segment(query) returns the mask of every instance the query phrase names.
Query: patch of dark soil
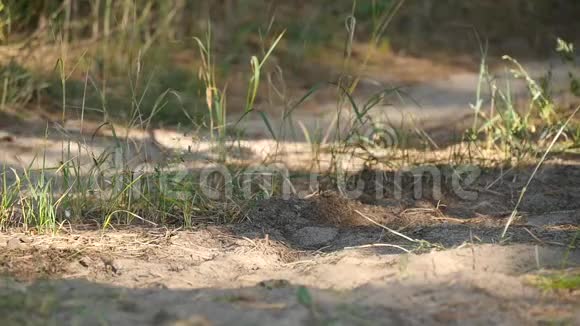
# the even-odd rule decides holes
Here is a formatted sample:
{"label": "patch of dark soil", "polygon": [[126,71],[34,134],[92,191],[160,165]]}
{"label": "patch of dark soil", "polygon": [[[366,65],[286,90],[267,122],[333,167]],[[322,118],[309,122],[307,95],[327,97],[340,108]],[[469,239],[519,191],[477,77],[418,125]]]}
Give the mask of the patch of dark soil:
{"label": "patch of dark soil", "polygon": [[369,239],[377,239],[383,231],[376,224],[385,225],[394,229],[403,229],[416,226],[427,225],[441,222],[433,220],[427,214],[417,215],[406,214],[398,207],[378,206],[362,204],[358,201],[346,198],[335,192],[325,192],[307,199],[292,198],[288,199],[274,198],[258,202],[254,208],[248,213],[250,220],[234,227],[236,233],[246,236],[263,238],[266,234],[273,239],[287,242],[300,248],[317,249],[331,244],[344,233],[361,234],[369,233]]}
{"label": "patch of dark soil", "polygon": [[[580,195],[577,188],[580,183],[580,166],[559,164],[555,162],[545,163],[534,177],[527,190],[520,206],[519,211],[532,215],[564,210],[580,210]],[[485,193],[481,198],[488,201],[490,207],[499,207],[503,210],[510,211],[514,208],[522,190],[528,181],[532,174],[534,167],[531,166],[504,172],[496,171],[487,171],[477,183]]]}
{"label": "patch of dark soil", "polygon": [[[543,168],[533,180],[525,197],[522,203],[522,210],[534,214],[541,214],[555,211],[566,210],[580,210],[580,194],[578,191],[580,183],[580,165],[554,165],[550,164]],[[530,174],[528,170],[527,173],[520,174],[526,181]]]}
{"label": "patch of dark soil", "polygon": [[[419,208],[437,210],[449,217],[466,219],[484,216],[500,218],[510,214],[516,205],[521,192],[536,166],[525,166],[513,168],[502,168],[467,170],[461,170],[448,165],[437,166],[412,168],[398,172],[365,170],[353,177],[362,182],[364,193],[360,200],[370,205],[392,206],[397,205],[405,210]],[[519,207],[519,211],[528,215],[535,215],[564,210],[580,210],[580,195],[577,190],[580,183],[580,166],[576,164],[568,165],[554,161],[545,163],[532,180]],[[470,176],[464,171],[475,171],[474,180],[466,181]]]}
{"label": "patch of dark soil", "polygon": [[570,229],[554,230],[550,230],[542,228],[534,228],[515,225],[509,229],[504,239],[500,238],[504,227],[477,227],[467,224],[442,224],[438,225],[421,227],[410,231],[407,235],[433,243],[440,244],[447,248],[463,244],[470,243],[480,244],[481,243],[522,243],[543,245],[548,244],[558,245],[564,247],[570,244],[576,236],[576,230]]}
{"label": "patch of dark soil", "polygon": [[[505,239],[499,238],[510,214],[507,210],[495,216],[475,213],[472,218],[454,217],[448,213],[454,208],[438,207],[428,201],[416,201],[416,207],[403,209],[397,204],[370,205],[346,198],[335,192],[325,192],[307,199],[292,198],[285,200],[278,197],[258,202],[249,214],[249,221],[231,227],[232,233],[241,236],[257,239],[271,239],[285,244],[295,249],[334,251],[349,247],[364,246],[384,243],[401,245],[412,249],[413,244],[383,227],[400,232],[414,239],[423,240],[446,247],[452,247],[467,243],[498,243],[502,242],[515,243],[550,244],[565,246],[571,243],[578,230],[575,211],[561,212],[559,221],[552,221],[551,215],[534,215],[518,216],[514,221]],[[480,208],[490,207],[496,208],[493,203],[479,202]],[[381,251],[398,252],[398,249],[388,248]],[[475,205],[466,208],[479,208]]]}
{"label": "patch of dark soil", "polygon": [[70,267],[70,263],[79,259],[81,255],[78,251],[70,249],[42,249],[31,247],[29,248],[21,248],[5,249],[0,252],[0,274],[10,274],[10,276],[20,280],[29,280],[41,278],[54,278],[71,272]]}
{"label": "patch of dark soil", "polygon": [[286,226],[291,224],[304,225],[322,225],[343,228],[366,226],[374,226],[378,223],[394,228],[406,227],[414,225],[432,224],[425,216],[409,216],[399,205],[387,206],[365,204],[358,200],[347,198],[336,192],[326,191],[307,199],[293,198],[287,199],[273,198],[259,202],[249,214],[254,222],[264,223],[273,225]]}
{"label": "patch of dark soil", "polygon": [[506,238],[500,239],[502,231],[516,204],[520,194],[532,173],[534,166],[528,166],[500,169],[485,169],[478,171],[475,178],[466,184],[465,179],[455,180],[453,175],[458,169],[446,165],[395,172],[364,170],[353,178],[363,184],[363,193],[355,199],[347,198],[336,192],[326,191],[306,199],[293,198],[286,200],[277,198],[261,201],[249,212],[250,220],[235,228],[234,232],[245,236],[262,238],[267,235],[298,249],[313,249],[338,250],[345,247],[367,245],[377,243],[403,243],[407,241],[381,227],[385,226],[414,238],[440,244],[446,247],[460,245],[467,242],[486,243],[512,242],[517,243],[551,244],[565,246],[574,239],[580,223],[580,198],[576,190],[580,182],[580,166],[563,164],[556,161],[546,163],[537,173],[529,186]]}

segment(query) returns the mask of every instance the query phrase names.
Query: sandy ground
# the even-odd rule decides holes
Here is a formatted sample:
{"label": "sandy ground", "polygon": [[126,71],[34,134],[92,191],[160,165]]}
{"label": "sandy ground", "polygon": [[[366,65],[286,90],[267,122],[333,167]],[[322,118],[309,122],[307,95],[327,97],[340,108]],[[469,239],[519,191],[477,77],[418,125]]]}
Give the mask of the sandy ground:
{"label": "sandy ground", "polygon": [[[577,291],[544,291],[533,285],[534,276],[551,273],[554,269],[579,274],[580,252],[577,247],[580,222],[580,169],[578,157],[550,159],[535,179],[506,238],[500,239],[501,230],[534,166],[505,170],[486,169],[471,189],[478,193],[476,199],[461,200],[445,192],[439,201],[432,198],[413,199],[411,187],[403,189],[402,198],[376,197],[370,186],[358,200],[348,200],[335,193],[322,191],[305,198],[263,200],[246,212],[248,218],[236,225],[201,225],[189,231],[139,226],[99,232],[95,225],[64,227],[56,236],[40,235],[14,230],[0,234],[0,312],[1,325],[301,325],[466,324],[470,325],[580,324],[580,297]],[[104,129],[95,134],[98,124],[84,123],[82,131],[77,121],[51,130],[47,138],[39,122],[10,123],[0,120],[0,163],[18,169],[45,153],[46,165],[57,165],[70,139],[81,142],[81,160],[90,161],[92,155],[115,147],[109,131]],[[469,114],[468,104],[473,101],[477,74],[467,72],[414,84],[409,91],[422,106],[401,104],[385,118],[391,122],[404,112],[435,128],[448,126]],[[162,161],[172,153],[189,149],[201,163],[207,162],[212,143],[181,132],[158,130],[150,133],[133,130],[127,132],[135,163]],[[240,153],[245,160],[260,162],[277,147],[259,121],[250,120],[245,127],[251,132]],[[333,110],[320,105],[316,113],[305,109],[296,113],[296,117],[312,124],[329,125]],[[311,149],[297,138],[283,146],[293,163],[308,158]],[[409,239],[396,235],[384,227],[403,233]],[[397,81],[388,76],[379,85]],[[377,184],[371,178],[366,185]]]}
{"label": "sandy ground", "polygon": [[[545,292],[533,286],[533,277],[564,265],[571,274],[580,263],[580,251],[542,244],[520,233],[521,243],[512,240],[502,244],[481,243],[485,232],[477,228],[442,225],[430,231],[440,235],[446,232],[457,242],[446,250],[426,249],[420,254],[401,254],[400,250],[380,245],[374,242],[407,245],[375,229],[360,230],[335,228],[327,225],[303,227],[300,232],[318,236],[326,245],[317,250],[306,250],[299,246],[301,242],[311,246],[311,239],[283,242],[257,236],[249,237],[248,228],[257,233],[256,226],[244,225],[231,227],[209,227],[191,231],[173,231],[161,229],[118,230],[105,233],[77,231],[55,237],[29,236],[18,234],[3,235],[0,243],[8,243],[0,255],[0,271],[11,275],[0,282],[0,308],[4,325],[18,324],[37,325],[130,325],[139,324],[162,325],[302,325],[456,324],[526,324],[563,322],[574,325],[580,322],[578,292]],[[345,237],[358,246],[345,248]],[[335,241],[341,249],[333,248]]]}

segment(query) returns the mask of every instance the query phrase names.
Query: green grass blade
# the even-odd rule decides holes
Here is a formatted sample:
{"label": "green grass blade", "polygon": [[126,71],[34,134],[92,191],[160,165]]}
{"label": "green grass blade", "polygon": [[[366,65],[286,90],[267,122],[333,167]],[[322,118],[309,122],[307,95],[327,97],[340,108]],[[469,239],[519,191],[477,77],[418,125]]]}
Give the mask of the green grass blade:
{"label": "green grass blade", "polygon": [[272,137],[276,142],[277,140],[277,138],[275,132],[274,132],[271,124],[265,112],[259,111],[258,113],[264,122],[270,133]]}

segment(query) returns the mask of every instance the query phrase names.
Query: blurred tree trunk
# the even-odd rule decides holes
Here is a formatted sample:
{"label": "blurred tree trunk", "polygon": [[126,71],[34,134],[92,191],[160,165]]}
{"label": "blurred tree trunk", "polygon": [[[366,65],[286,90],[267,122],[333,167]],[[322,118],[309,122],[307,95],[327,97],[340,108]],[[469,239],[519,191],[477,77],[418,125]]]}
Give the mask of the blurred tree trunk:
{"label": "blurred tree trunk", "polygon": [[92,7],[92,14],[93,20],[92,31],[91,35],[93,40],[97,40],[99,38],[100,30],[100,14],[101,0],[95,0],[90,2],[90,3]]}
{"label": "blurred tree trunk", "polygon": [[184,21],[185,14],[187,9],[185,0],[177,0],[175,5],[177,12],[174,19],[174,28],[172,34],[172,38],[176,40],[180,40],[184,39],[187,34],[187,27]]}
{"label": "blurred tree trunk", "polygon": [[233,26],[236,20],[237,4],[237,0],[223,0],[222,5],[224,13],[225,21],[228,29]]}
{"label": "blurred tree trunk", "polygon": [[65,14],[63,26],[63,41],[66,45],[67,44],[71,41],[71,33],[72,5],[72,1],[70,0],[64,0],[66,1],[62,4],[64,5],[64,10]]}
{"label": "blurred tree trunk", "polygon": [[38,6],[39,14],[38,21],[37,30],[34,34],[39,34],[44,32],[48,30],[48,14],[49,16],[47,1],[42,1],[40,5]]}
{"label": "blurred tree trunk", "polygon": [[416,9],[411,19],[410,33],[411,37],[409,47],[410,51],[414,51],[421,46],[417,43],[423,39],[423,35],[428,31],[432,15],[433,5],[433,0],[423,0],[421,5],[417,5]]}
{"label": "blurred tree trunk", "polygon": [[125,0],[123,4],[122,10],[121,27],[122,30],[126,31],[129,27],[131,12],[134,11],[134,5],[132,0]]}

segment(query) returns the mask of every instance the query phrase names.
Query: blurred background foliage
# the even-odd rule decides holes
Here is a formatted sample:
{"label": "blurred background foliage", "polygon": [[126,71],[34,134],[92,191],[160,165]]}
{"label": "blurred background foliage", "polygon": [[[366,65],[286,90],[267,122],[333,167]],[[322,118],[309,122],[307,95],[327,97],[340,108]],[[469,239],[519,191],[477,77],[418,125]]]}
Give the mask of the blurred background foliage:
{"label": "blurred background foliage", "polygon": [[[357,46],[364,46],[387,13],[400,4],[399,0],[274,0],[268,1],[236,0],[2,0],[0,7],[0,22],[2,46],[0,50],[1,76],[5,85],[24,84],[18,94],[4,92],[2,106],[34,103],[38,106],[61,108],[63,95],[72,109],[80,107],[83,101],[88,109],[111,116],[130,117],[137,106],[144,114],[154,112],[161,96],[166,96],[163,110],[156,116],[159,123],[176,124],[187,118],[203,124],[206,111],[204,90],[197,74],[200,61],[194,37],[204,39],[210,34],[218,84],[228,88],[228,100],[235,109],[237,102],[243,102],[248,77],[250,56],[263,54],[277,35],[286,30],[284,38],[272,58],[269,71],[274,77],[284,81],[282,88],[303,90],[322,80],[331,79],[341,67],[347,29],[345,19],[351,14],[355,19],[354,39]],[[580,37],[580,2],[567,0],[487,0],[475,1],[453,0],[409,0],[401,6],[378,43],[378,56],[406,55],[452,64],[478,63],[480,56],[479,39],[488,42],[490,57],[506,54],[525,59],[544,58],[552,49],[557,36],[575,43]],[[353,62],[363,61],[353,49]],[[167,96],[166,90],[173,91],[180,96]]]}

